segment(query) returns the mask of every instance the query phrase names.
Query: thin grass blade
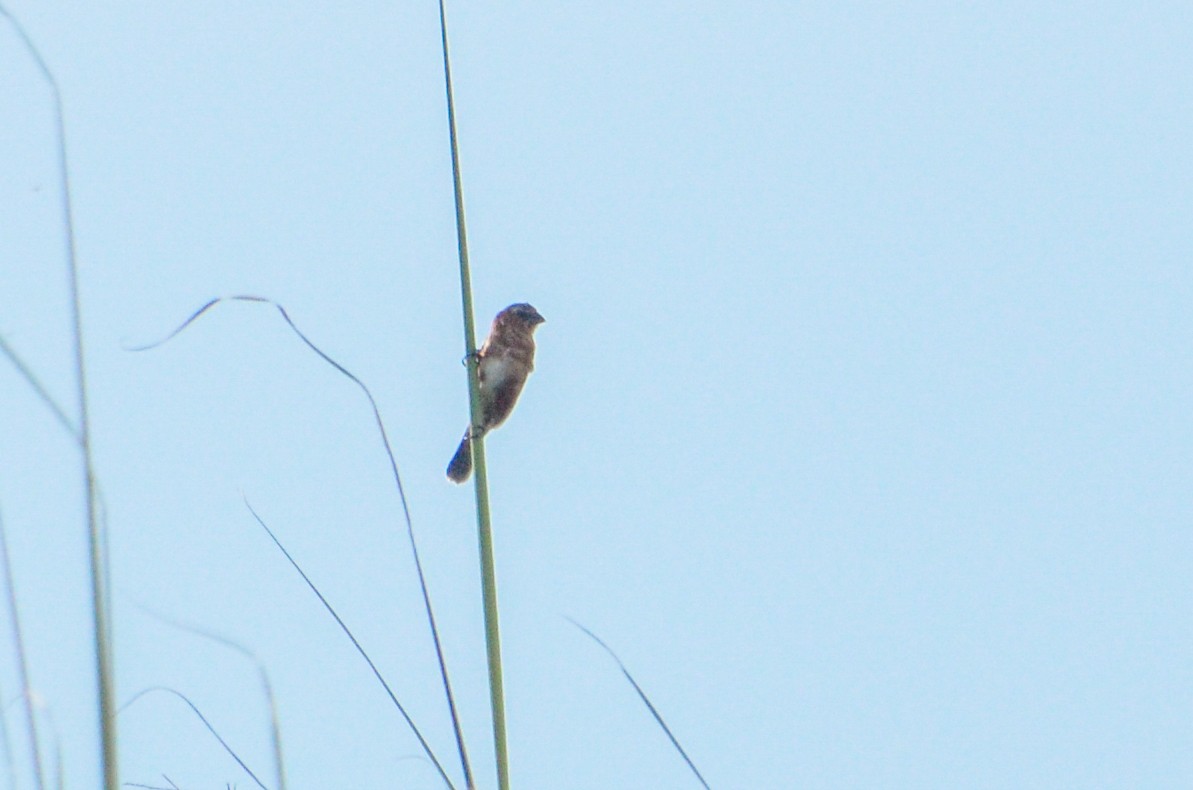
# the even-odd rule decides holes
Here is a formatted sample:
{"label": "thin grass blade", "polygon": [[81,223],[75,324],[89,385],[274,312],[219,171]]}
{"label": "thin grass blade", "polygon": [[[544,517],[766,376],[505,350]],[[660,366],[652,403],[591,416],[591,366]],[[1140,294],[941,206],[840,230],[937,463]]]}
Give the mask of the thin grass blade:
{"label": "thin grass blade", "polygon": [[334,608],[284,546],[256,512],[246,498],[245,506],[274,543],[333,618],[365,661],[388,696],[415,735],[420,745],[437,770],[446,785],[453,790],[454,786],[425,738],[405,708],[398,700],[396,696],[369,655]]}
{"label": "thin grass blade", "polygon": [[63,104],[60,88],[55,77],[40,52],[17,19],[0,5],[0,15],[8,20],[51,89],[55,114],[60,185],[61,210],[65,234],[74,354],[74,363],[79,413],[78,430],[80,440],[86,505],[99,718],[101,765],[105,790],[119,790],[117,736],[114,703],[114,686],[106,552],[97,511],[96,481],[91,449],[87,383],[77,259]]}
{"label": "thin grass blade", "polygon": [[642,688],[634,678],[620,658],[603,640],[590,630],[570,617],[565,618],[593,640],[610,655],[617,664],[624,675],[685,762],[704,788],[710,790],[709,786],[691,759]]}

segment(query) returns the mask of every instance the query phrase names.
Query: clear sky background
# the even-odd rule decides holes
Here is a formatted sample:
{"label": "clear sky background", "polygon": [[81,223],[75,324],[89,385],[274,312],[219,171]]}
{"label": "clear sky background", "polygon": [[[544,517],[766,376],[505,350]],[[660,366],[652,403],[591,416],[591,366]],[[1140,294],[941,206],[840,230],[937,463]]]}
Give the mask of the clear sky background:
{"label": "clear sky background", "polygon": [[[449,8],[478,323],[517,300],[543,312],[537,368],[513,417],[489,442],[514,786],[528,790],[697,787],[613,663],[563,618],[581,620],[618,650],[714,788],[1193,787],[1193,342],[1193,13],[1187,3],[959,3],[605,2],[452,4]],[[433,2],[9,2],[57,75],[65,97],[95,446],[110,528],[118,699],[161,684],[186,692],[254,768],[269,777],[268,714],[250,661],[144,614],[141,605],[233,638],[255,652],[275,686],[291,788],[441,787],[411,735],[353,650],[244,509],[246,495],[349,622],[446,762],[454,752],[388,465],[366,401],[261,305],[223,304],[162,349],[133,355],[122,347],[158,339],[211,297],[249,292],[278,300],[316,343],[368,383],[380,404],[403,474],[481,786],[493,787],[472,491],[447,484],[442,473],[468,418],[437,11]],[[95,787],[98,766],[80,470],[70,441],[7,363],[0,366],[0,492],[45,734],[56,731],[68,788]],[[51,96],[11,29],[0,29],[0,331],[70,409],[75,408]],[[122,780],[195,789],[253,786],[179,701],[159,693],[120,714]],[[18,690],[8,647],[0,651],[4,699]],[[29,758],[14,738],[22,788]]]}

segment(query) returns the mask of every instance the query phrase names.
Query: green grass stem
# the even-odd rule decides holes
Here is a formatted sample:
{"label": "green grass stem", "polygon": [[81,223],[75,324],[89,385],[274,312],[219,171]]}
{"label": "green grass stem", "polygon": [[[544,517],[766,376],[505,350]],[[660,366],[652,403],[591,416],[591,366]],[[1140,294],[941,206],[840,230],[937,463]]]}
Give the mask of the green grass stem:
{"label": "green grass stem", "polygon": [[77,260],[62,98],[57,81],[38,50],[21,25],[6,9],[0,6],[0,14],[8,19],[51,89],[55,114],[62,208],[65,232],[70,294],[76,386],[79,412],[79,433],[85,498],[94,632],[102,771],[105,790],[118,790],[117,742],[108,600],[106,547],[100,524],[98,497],[92,454]]}
{"label": "green grass stem", "polygon": [[[17,660],[17,672],[21,687],[21,699],[26,719],[31,761],[36,787],[40,790],[44,790],[45,785],[41,751],[33,709],[32,690],[29,678],[27,658],[16,600],[16,590],[7,543],[6,527],[0,518],[0,565],[3,569],[5,586],[4,591],[13,631],[14,647]],[[6,731],[4,737],[5,750],[9,751]]]}
{"label": "green grass stem", "polygon": [[[478,434],[471,440],[482,584],[483,605],[494,747],[499,790],[509,790],[509,775],[495,566],[483,436]],[[479,388],[479,361],[476,355],[475,326],[456,120],[448,42],[445,0],[439,0],[443,60],[453,179],[462,306],[470,403],[471,425],[482,424],[482,409]]]}

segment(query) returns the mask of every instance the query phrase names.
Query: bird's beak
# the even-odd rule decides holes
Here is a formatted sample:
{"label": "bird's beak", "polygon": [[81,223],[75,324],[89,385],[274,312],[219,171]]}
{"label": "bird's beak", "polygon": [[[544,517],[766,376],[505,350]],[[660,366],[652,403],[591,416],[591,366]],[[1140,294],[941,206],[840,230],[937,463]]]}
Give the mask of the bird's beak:
{"label": "bird's beak", "polygon": [[534,315],[532,320],[535,325],[545,323],[546,319],[543,317],[536,311]]}

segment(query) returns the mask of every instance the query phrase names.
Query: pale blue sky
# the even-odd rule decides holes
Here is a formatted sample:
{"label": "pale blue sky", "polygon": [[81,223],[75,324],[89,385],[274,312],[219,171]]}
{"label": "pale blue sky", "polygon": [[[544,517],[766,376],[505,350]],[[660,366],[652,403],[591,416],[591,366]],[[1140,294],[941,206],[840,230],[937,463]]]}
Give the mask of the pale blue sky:
{"label": "pale blue sky", "polygon": [[[538,367],[513,418],[489,441],[514,786],[526,790],[697,787],[609,659],[562,619],[578,618],[618,649],[714,788],[1189,787],[1193,782],[1193,486],[1193,267],[1193,16],[1181,3],[606,3],[449,6],[478,322],[515,300],[542,311]],[[66,105],[96,448],[111,528],[119,699],[162,683],[189,694],[252,765],[269,775],[267,716],[250,663],[145,616],[139,603],[234,638],[257,653],[275,685],[292,788],[439,787],[414,741],[352,650],[243,509],[243,491],[356,630],[445,761],[454,752],[386,462],[364,398],[297,341],[267,307],[223,305],[161,350],[131,355],[121,345],[155,340],[210,297],[250,292],[279,300],[309,336],[373,387],[401,465],[482,787],[492,786],[472,495],[442,477],[467,415],[436,6],[432,3],[10,2],[59,78]],[[70,443],[9,367],[0,364],[0,506],[15,558],[36,688],[56,722],[69,787],[94,787],[96,765],[79,477]],[[74,404],[50,95],[9,28],[0,28],[0,329],[66,405]],[[121,716],[122,780],[197,788],[252,785],[178,702],[150,696]],[[15,694],[11,655],[2,649],[2,693]]]}

